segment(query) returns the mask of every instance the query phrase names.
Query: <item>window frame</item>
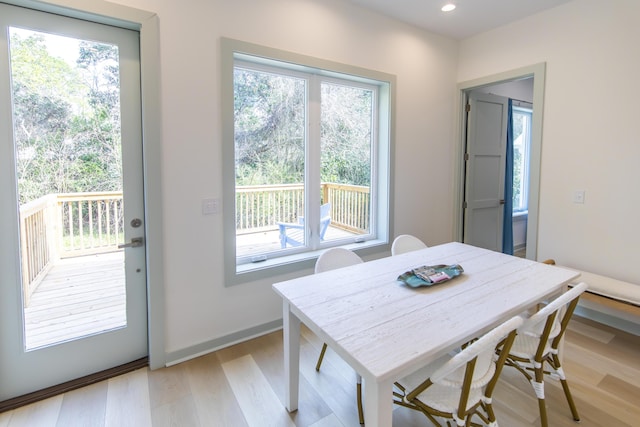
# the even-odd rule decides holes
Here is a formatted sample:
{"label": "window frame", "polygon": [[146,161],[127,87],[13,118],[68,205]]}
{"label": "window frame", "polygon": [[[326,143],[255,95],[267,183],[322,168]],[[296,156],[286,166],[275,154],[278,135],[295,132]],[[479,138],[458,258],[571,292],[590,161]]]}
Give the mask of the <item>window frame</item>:
{"label": "window frame", "polygon": [[[312,267],[318,255],[327,247],[340,246],[355,250],[362,256],[389,250],[389,238],[392,234],[392,217],[390,208],[393,204],[392,195],[393,137],[395,76],[388,74],[230,39],[221,38],[221,110],[222,122],[223,198],[222,209],[225,286],[268,278]],[[297,72],[319,76],[325,81],[332,82],[337,78],[339,82],[350,81],[354,86],[377,87],[377,104],[374,109],[377,116],[377,126],[372,149],[371,216],[371,227],[365,240],[361,236],[322,243],[313,248],[287,249],[285,254],[258,262],[247,262],[246,257],[240,259],[243,263],[239,264],[236,254],[235,193],[234,86],[234,70],[236,62],[258,68],[283,70],[283,74],[293,74]],[[305,167],[305,180],[307,188],[313,188],[314,179],[319,181],[318,165]],[[314,204],[310,202],[305,204],[306,216],[312,220]],[[318,174],[317,178],[309,178],[312,173]]]}

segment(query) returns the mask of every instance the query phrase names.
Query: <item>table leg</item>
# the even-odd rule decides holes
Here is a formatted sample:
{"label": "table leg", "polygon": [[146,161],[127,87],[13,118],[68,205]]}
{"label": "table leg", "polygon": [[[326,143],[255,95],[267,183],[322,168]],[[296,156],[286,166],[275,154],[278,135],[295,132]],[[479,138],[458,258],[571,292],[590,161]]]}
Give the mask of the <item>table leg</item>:
{"label": "table leg", "polygon": [[284,341],[284,359],[285,381],[285,404],[290,413],[298,409],[299,379],[299,365],[300,343],[300,321],[290,310],[290,306],[286,300],[283,304],[283,319]]}
{"label": "table leg", "polygon": [[364,404],[365,408],[364,415],[366,427],[388,427],[392,425],[392,404],[393,381],[378,382],[378,383],[370,379],[363,378],[364,384]]}

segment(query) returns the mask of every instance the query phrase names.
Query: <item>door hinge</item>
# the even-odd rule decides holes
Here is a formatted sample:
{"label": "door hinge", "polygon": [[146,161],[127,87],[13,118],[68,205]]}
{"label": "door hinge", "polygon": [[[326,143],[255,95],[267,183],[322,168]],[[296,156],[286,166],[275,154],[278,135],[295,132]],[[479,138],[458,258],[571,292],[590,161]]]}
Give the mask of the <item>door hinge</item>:
{"label": "door hinge", "polygon": [[464,159],[465,161],[469,161],[470,157],[469,153],[465,153],[464,155]]}
{"label": "door hinge", "polygon": [[465,200],[463,203],[463,209],[466,209],[467,207],[467,203]]}
{"label": "door hinge", "polygon": [[471,107],[469,103],[467,103],[466,106],[465,110],[467,111],[465,112],[469,112],[471,111]]}

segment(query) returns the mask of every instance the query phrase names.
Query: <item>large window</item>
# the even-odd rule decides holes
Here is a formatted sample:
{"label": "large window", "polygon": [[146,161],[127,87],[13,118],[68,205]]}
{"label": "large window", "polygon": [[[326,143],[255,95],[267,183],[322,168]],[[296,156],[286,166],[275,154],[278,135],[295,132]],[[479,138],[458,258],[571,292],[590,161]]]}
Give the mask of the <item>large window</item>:
{"label": "large window", "polygon": [[233,219],[225,218],[225,249],[236,253],[233,261],[234,275],[314,259],[322,249],[335,245],[364,248],[387,243],[388,229],[390,142],[390,76],[349,67],[294,55],[297,61],[291,62],[291,55],[265,48],[270,54],[267,60],[259,47],[226,40],[222,45],[243,46],[243,50],[229,49],[232,65],[233,111],[224,117],[225,136],[225,211]]}
{"label": "large window", "polygon": [[527,202],[528,198],[529,167],[530,144],[531,138],[531,130],[532,110],[520,107],[513,107],[514,168],[513,179],[513,213],[523,213],[527,212],[528,208]]}

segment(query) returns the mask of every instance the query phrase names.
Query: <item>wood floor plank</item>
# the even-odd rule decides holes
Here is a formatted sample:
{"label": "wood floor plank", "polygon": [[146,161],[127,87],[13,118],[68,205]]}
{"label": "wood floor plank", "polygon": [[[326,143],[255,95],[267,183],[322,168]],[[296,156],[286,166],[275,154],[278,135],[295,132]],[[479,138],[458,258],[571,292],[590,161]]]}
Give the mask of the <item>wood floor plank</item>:
{"label": "wood floor plank", "polygon": [[598,327],[598,325],[592,325],[588,323],[584,322],[576,321],[571,321],[568,326],[568,330],[599,341],[606,344],[612,341],[615,336],[615,333]]}
{"label": "wood floor plank", "polygon": [[153,427],[174,427],[178,426],[199,427],[209,427],[209,425],[201,424],[197,412],[193,398],[189,395],[161,406],[153,408],[151,416]]}
{"label": "wood floor plank", "polygon": [[[266,335],[258,339],[251,341],[249,349],[254,360],[262,372],[284,407],[285,386],[284,381],[283,344],[283,335],[281,331],[276,333]],[[306,380],[303,375],[300,382],[299,393],[299,410],[289,415],[298,427],[311,425],[330,414],[331,410],[325,403],[323,399]],[[301,343],[307,344],[302,336]],[[303,365],[307,365],[308,361],[303,361]],[[307,357],[303,353],[300,358]],[[311,363],[316,363],[314,357]]]}
{"label": "wood floor plank", "polygon": [[55,427],[57,423],[63,399],[63,395],[59,395],[15,410],[11,412],[0,414],[0,426],[3,426],[2,418],[6,418],[6,427],[27,427],[31,426],[46,427]]}
{"label": "wood floor plank", "polygon": [[603,374],[614,374],[620,378],[624,378],[629,381],[635,383],[640,383],[640,367],[636,360],[630,363],[621,361],[608,346],[590,348],[591,340],[585,338],[573,336],[568,336],[565,348],[565,358],[570,361],[564,362],[568,367],[572,363],[578,363],[595,372]]}
{"label": "wood floor plank", "polygon": [[331,414],[311,425],[309,426],[312,427],[344,427],[340,421],[334,414]]}
{"label": "wood floor plank", "polygon": [[106,427],[148,427],[152,426],[150,406],[149,388],[148,375],[147,377],[148,368],[143,368],[108,380],[108,385],[105,424]]}
{"label": "wood floor plank", "polygon": [[[328,427],[358,427],[355,393],[355,372],[330,349],[319,373],[314,370],[322,341],[303,326],[301,340],[299,411],[289,414],[284,407],[283,352],[282,331],[277,331],[171,367],[150,371],[144,369],[66,394],[0,414],[0,427],[43,427],[84,425],[92,427],[138,425],[193,427],[261,427],[265,426]],[[580,427],[637,426],[640,418],[640,356],[640,338],[589,320],[573,317],[564,348],[564,366],[581,418]],[[495,392],[493,402],[499,424],[504,427],[539,427],[540,421],[535,395],[529,382],[515,369],[505,367]],[[545,390],[550,427],[575,427],[559,381],[545,379]],[[397,406],[393,412],[393,427],[425,427],[431,425],[423,414]],[[145,374],[148,389],[145,397]]]}
{"label": "wood floor plank", "polygon": [[355,371],[351,370],[351,379],[346,381],[341,372],[328,362],[322,365],[320,372],[315,371],[315,367],[318,354],[318,349],[307,342],[301,340],[300,375],[305,379],[318,395],[322,396],[326,404],[333,412],[344,426],[358,426],[359,424],[356,403],[356,376]]}
{"label": "wood floor plank", "polygon": [[619,398],[625,401],[630,405],[637,403],[640,398],[640,388],[637,384],[633,384],[611,375],[607,375],[598,385],[600,389],[604,390],[616,395]]}
{"label": "wood floor plank", "polygon": [[[633,346],[624,342],[624,338],[616,336],[608,343],[602,343],[590,337],[577,334],[576,335],[571,334],[572,338],[571,341],[577,345],[587,348],[596,353],[605,354],[605,347],[608,358],[615,359],[618,363],[633,367],[639,368],[638,363],[633,363],[640,359],[640,346]],[[568,331],[569,335],[572,331]]]}
{"label": "wood floor plank", "polygon": [[108,381],[103,381],[64,394],[57,423],[57,427],[74,427],[101,426],[105,424],[106,402],[108,387]]}
{"label": "wood floor plank", "polygon": [[193,397],[198,416],[204,426],[231,427],[248,427],[239,405],[227,380],[217,355],[213,353],[198,358],[185,363],[187,377]]}
{"label": "wood floor plank", "polygon": [[266,379],[251,356],[247,355],[222,364],[223,369],[247,422],[250,426],[275,427],[295,426],[287,411],[269,385]]}
{"label": "wood floor plank", "polygon": [[148,374],[150,398],[150,406],[153,411],[156,408],[174,403],[182,400],[186,397],[191,397],[191,391],[185,371],[185,367],[182,363],[171,367],[150,371]]}

